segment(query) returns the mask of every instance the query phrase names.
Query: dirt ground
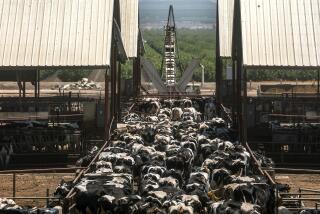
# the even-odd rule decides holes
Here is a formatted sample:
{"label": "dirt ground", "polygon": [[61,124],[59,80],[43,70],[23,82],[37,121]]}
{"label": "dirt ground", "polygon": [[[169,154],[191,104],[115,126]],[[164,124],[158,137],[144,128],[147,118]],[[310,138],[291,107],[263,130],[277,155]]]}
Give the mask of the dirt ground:
{"label": "dirt ground", "polygon": [[[276,181],[283,184],[289,184],[291,188],[289,193],[298,193],[300,188],[310,189],[315,190],[320,190],[320,174],[277,174],[276,177]],[[314,207],[315,205],[315,201],[310,202],[309,200],[308,202],[304,202],[305,206],[310,207]],[[306,198],[319,198],[319,196],[303,196]],[[316,201],[319,202],[320,202],[320,201]]]}
{"label": "dirt ground", "polygon": [[[73,180],[74,174],[27,174],[23,175],[17,175],[16,180],[16,197],[39,197],[46,196],[46,189],[49,189],[50,195],[54,192],[61,179],[69,180]],[[291,188],[290,192],[294,193],[298,192],[299,188],[305,188],[309,189],[320,190],[320,174],[314,174],[310,175],[302,174],[276,174],[276,181],[284,184],[289,184]],[[12,175],[0,175],[0,198],[5,197],[12,197]],[[15,200],[20,205],[29,205],[41,207],[45,205],[46,202],[44,200],[40,201],[32,200]],[[305,204],[312,206],[315,204],[312,202]]]}
{"label": "dirt ground", "polygon": [[[74,174],[27,174],[23,175],[16,175],[16,197],[46,197],[46,190],[49,189],[49,196],[51,196],[62,179],[68,181],[74,179]],[[12,191],[13,187],[12,180],[12,175],[0,175],[0,198],[8,197],[12,197]],[[15,200],[15,202],[21,206],[29,206],[44,207],[47,201],[44,200]]]}
{"label": "dirt ground", "polygon": [[291,188],[291,192],[298,192],[299,188],[305,188],[309,189],[320,190],[320,174],[311,174],[313,175],[307,174],[309,175],[303,174],[277,174],[276,176],[276,180],[281,183],[285,183],[289,184]]}

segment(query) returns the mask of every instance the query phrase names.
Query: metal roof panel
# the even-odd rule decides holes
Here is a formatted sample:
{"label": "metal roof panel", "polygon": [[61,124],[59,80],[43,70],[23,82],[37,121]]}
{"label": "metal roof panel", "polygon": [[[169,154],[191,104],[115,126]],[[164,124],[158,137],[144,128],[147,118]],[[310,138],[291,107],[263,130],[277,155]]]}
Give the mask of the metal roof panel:
{"label": "metal roof panel", "polygon": [[113,21],[113,12],[114,2],[103,0],[4,0],[0,0],[0,67],[86,67],[105,67],[110,65],[110,57],[112,33]]}
{"label": "metal roof panel", "polygon": [[232,39],[234,11],[234,0],[219,0],[218,3],[219,28],[220,46],[220,56],[223,57],[231,57],[232,47]]}
{"label": "metal roof panel", "polygon": [[120,4],[121,24],[121,33],[123,44],[128,58],[133,58],[137,57],[138,40],[139,30],[139,5],[138,0],[120,0]]}
{"label": "metal roof panel", "polygon": [[320,53],[320,4],[318,0],[241,0],[241,16],[242,32],[243,54],[243,61],[245,66],[258,67],[320,67],[320,63],[319,59]]}

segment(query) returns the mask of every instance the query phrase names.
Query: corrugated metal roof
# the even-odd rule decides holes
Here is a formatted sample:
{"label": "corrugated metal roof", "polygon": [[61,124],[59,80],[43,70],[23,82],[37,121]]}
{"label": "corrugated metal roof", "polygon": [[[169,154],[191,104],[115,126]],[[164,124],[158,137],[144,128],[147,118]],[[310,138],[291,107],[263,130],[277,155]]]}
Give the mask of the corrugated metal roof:
{"label": "corrugated metal roof", "polygon": [[121,26],[121,33],[124,46],[126,53],[129,58],[132,58],[137,57],[138,40],[139,28],[138,24],[139,17],[138,0],[120,0]]}
{"label": "corrugated metal roof", "polygon": [[114,2],[110,0],[0,0],[0,67],[23,66],[39,67],[48,66],[66,67],[75,66],[81,66],[104,67],[110,64],[110,59],[113,19],[113,12]]}
{"label": "corrugated metal roof", "polygon": [[232,54],[232,40],[233,26],[234,4],[234,0],[219,0],[218,2],[218,6],[219,26],[220,52],[220,56],[230,58]]}
{"label": "corrugated metal roof", "polygon": [[243,52],[243,61],[245,66],[296,67],[320,67],[320,4],[319,0],[241,0],[241,18],[242,30]]}

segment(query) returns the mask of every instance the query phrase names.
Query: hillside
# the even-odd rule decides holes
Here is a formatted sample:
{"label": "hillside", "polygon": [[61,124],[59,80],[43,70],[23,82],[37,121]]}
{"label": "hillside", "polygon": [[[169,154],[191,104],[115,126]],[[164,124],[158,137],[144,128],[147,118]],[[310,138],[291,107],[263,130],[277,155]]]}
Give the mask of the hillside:
{"label": "hillside", "polygon": [[[215,80],[215,32],[212,30],[200,30],[178,29],[177,35],[178,39],[178,45],[182,67],[186,67],[192,58],[200,58],[202,63],[205,67],[205,77],[206,81],[211,82]],[[317,71],[295,70],[288,71],[280,70],[248,70],[248,80],[257,81],[265,81],[288,80],[295,81],[296,79],[302,81],[313,80],[317,80]],[[163,30],[158,30],[154,29],[152,30],[144,30],[143,35],[145,42],[146,52],[145,57],[151,60],[159,71],[161,66],[164,32]],[[201,81],[201,75],[200,70],[196,70],[194,77],[194,81]]]}
{"label": "hillside", "polygon": [[[178,42],[181,67],[185,69],[189,62],[194,58],[198,58],[205,67],[205,79],[208,81],[213,81],[215,73],[215,59],[214,55],[215,51],[215,32],[211,30],[195,30],[183,29],[178,32],[177,36]],[[163,43],[163,31],[159,30],[144,30],[143,33],[145,41],[146,52],[145,57],[151,60],[159,72],[161,66]],[[195,81],[201,81],[201,72],[199,68],[195,73],[194,78]],[[181,75],[179,72],[177,76]]]}
{"label": "hillside", "polygon": [[177,23],[177,26],[181,28],[213,28],[215,21],[215,12],[216,4],[214,1],[206,0],[196,0],[198,1],[190,0],[140,0],[140,19],[142,28],[162,28],[165,24],[168,13],[169,6],[172,4],[174,7],[175,18]]}

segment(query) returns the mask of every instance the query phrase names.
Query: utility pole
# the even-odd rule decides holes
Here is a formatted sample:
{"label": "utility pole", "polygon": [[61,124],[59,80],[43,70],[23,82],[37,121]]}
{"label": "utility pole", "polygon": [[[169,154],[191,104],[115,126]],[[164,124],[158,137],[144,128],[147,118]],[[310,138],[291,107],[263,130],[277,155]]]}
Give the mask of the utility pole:
{"label": "utility pole", "polygon": [[202,88],[204,86],[205,80],[204,81],[205,75],[204,76],[205,71],[205,66],[202,64],[200,64],[200,65],[202,69]]}

